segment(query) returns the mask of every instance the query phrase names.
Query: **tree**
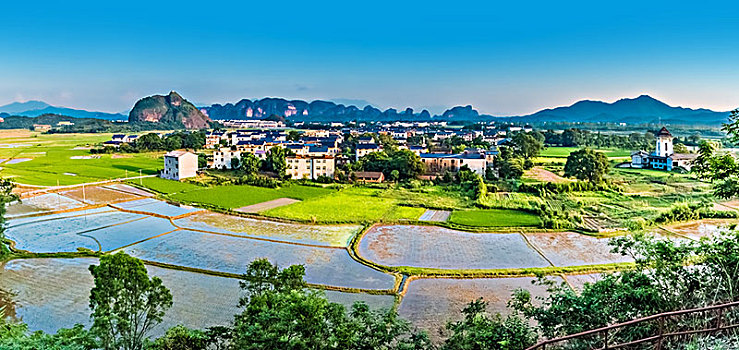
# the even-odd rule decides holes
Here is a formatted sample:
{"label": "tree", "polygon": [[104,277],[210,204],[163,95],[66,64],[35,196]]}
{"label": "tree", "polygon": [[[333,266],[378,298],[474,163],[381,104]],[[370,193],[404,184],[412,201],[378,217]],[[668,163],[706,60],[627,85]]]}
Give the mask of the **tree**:
{"label": "tree", "polygon": [[574,177],[580,180],[588,180],[594,183],[602,182],[609,169],[609,165],[607,157],[604,153],[595,151],[589,148],[585,148],[577,151],[571,152],[567,159],[564,170],[565,176]]}
{"label": "tree", "polygon": [[289,141],[298,141],[300,138],[300,132],[296,130],[292,130],[288,132],[287,139]]}
{"label": "tree", "polygon": [[164,148],[162,140],[157,134],[151,133],[143,135],[134,141],[134,146],[137,150],[142,151],[149,151],[160,150]]}
{"label": "tree", "polygon": [[499,156],[494,159],[493,166],[497,172],[499,178],[504,179],[517,179],[521,177],[525,171],[522,159],[514,156],[513,151],[508,147],[501,147]]}
{"label": "tree", "polygon": [[268,152],[265,164],[268,170],[275,172],[279,178],[283,179],[286,175],[286,171],[287,167],[286,158],[288,154],[288,150],[279,146],[274,146]]}
{"label": "tree", "polygon": [[261,166],[261,160],[252,153],[243,153],[241,159],[241,169],[244,173],[249,174],[257,174]]}
{"label": "tree", "polygon": [[211,341],[206,332],[198,330],[189,329],[183,326],[175,326],[175,327],[168,329],[164,335],[156,340],[150,345],[145,348],[148,350],[206,350]]}
{"label": "tree", "polygon": [[519,132],[514,135],[511,140],[513,151],[513,155],[519,157],[527,159],[531,159],[537,157],[541,152],[543,148],[543,143],[533,136],[527,133]]}
{"label": "tree", "polygon": [[5,244],[5,226],[6,220],[5,216],[7,204],[19,199],[18,196],[12,192],[15,185],[8,179],[0,178],[0,257],[4,256],[9,252],[8,248]]}
{"label": "tree", "polygon": [[390,180],[393,182],[397,182],[399,178],[399,171],[397,170],[392,170],[390,173]]}
{"label": "tree", "polygon": [[534,328],[515,314],[510,315],[504,318],[498,313],[490,317],[486,312],[487,303],[481,298],[467,305],[462,311],[464,319],[460,321],[447,323],[446,329],[452,332],[451,336],[444,342],[442,350],[477,350],[490,349],[513,350],[523,350],[535,344],[538,336]]}
{"label": "tree", "polygon": [[94,279],[94,285],[90,294],[90,304],[92,324],[90,331],[99,339],[101,348],[108,350],[116,349],[133,350],[141,350],[148,332],[154,327],[161,322],[166,310],[172,305],[172,297],[169,291],[158,277],[149,278],[146,269],[141,261],[122,252],[111,255],[104,255],[100,258],[99,265],[91,265],[89,269]]}
{"label": "tree", "polygon": [[689,151],[686,145],[681,143],[675,143],[673,149],[675,153],[689,153]]}
{"label": "tree", "polygon": [[236,157],[232,157],[234,158],[231,158],[231,169],[236,170],[240,169],[241,165],[240,158]]}
{"label": "tree", "polygon": [[[698,157],[693,161],[693,170],[697,173],[700,178],[709,180],[713,183],[714,195],[721,198],[731,198],[739,195],[739,163],[733,155],[729,153],[725,153],[721,154],[717,152],[716,146],[707,141],[703,141],[700,146],[698,153]],[[733,143],[739,142],[739,109],[730,112],[729,123],[723,124],[723,130],[727,132],[727,138]]]}
{"label": "tree", "polygon": [[428,349],[430,345],[427,337],[410,332],[410,324],[398,317],[396,311],[380,312],[372,311],[362,302],[355,303],[348,315],[343,305],[329,302],[321,291],[307,289],[303,279],[305,270],[302,265],[294,265],[282,270],[264,258],[251,263],[248,267],[241,287],[246,291],[246,295],[241,301],[243,312],[235,317],[232,346],[237,349],[283,350],[302,349]]}

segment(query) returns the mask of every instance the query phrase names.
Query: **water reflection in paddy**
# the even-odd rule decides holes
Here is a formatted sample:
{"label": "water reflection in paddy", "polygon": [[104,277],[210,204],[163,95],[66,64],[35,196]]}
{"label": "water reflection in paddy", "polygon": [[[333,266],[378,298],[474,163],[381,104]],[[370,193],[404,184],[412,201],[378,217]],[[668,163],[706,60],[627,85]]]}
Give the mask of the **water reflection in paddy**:
{"label": "water reflection in paddy", "polygon": [[[99,263],[93,258],[79,258],[75,259],[37,259],[15,260],[3,263],[0,270],[0,307],[5,305],[5,315],[22,321],[28,324],[31,330],[42,330],[46,332],[54,332],[60,328],[70,328],[76,323],[89,325],[89,294],[93,281],[88,269],[89,265]],[[237,306],[241,294],[238,280],[183,271],[147,266],[149,275],[160,277],[173,295],[174,304],[166,314],[163,323],[153,331],[153,335],[161,335],[167,328],[180,324],[194,328],[203,328],[218,325],[228,325],[239,310]],[[349,305],[356,300],[365,300],[370,306],[388,308],[395,302],[392,296],[381,296],[333,292],[326,292],[329,300]]]}

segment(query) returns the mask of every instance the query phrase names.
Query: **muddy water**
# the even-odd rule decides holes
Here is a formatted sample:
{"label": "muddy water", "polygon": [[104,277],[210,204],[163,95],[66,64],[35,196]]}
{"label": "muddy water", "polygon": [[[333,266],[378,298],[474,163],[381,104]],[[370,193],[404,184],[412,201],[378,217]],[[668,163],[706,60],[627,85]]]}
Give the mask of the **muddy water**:
{"label": "muddy water", "polygon": [[[93,280],[88,270],[89,265],[98,263],[96,258],[79,258],[77,259],[31,259],[10,261],[0,265],[0,306],[5,306],[5,315],[27,323],[31,330],[42,330],[48,332],[54,332],[60,328],[72,327],[76,323],[89,325],[89,292],[93,284]],[[159,276],[172,293],[174,302],[172,308],[168,310],[162,323],[152,332],[154,336],[163,334],[166,329],[179,324],[195,328],[203,328],[218,325],[228,325],[239,310],[237,306],[241,293],[238,280],[169,269],[147,266],[149,276]],[[391,296],[381,296],[335,292],[326,292],[328,300],[348,305],[358,300],[366,301],[373,308],[391,308],[395,299]]]}

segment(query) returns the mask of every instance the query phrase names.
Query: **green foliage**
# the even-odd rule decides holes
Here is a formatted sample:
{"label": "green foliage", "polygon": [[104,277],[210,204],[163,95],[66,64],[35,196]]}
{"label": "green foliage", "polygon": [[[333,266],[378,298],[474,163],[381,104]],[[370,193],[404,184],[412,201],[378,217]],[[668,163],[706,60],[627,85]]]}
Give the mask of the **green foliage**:
{"label": "green foliage", "polygon": [[[611,243],[614,247],[614,252],[632,257],[636,262],[636,269],[605,275],[595,283],[586,283],[580,292],[575,292],[566,285],[544,280],[539,282],[549,287],[550,294],[539,303],[534,303],[529,293],[522,290],[517,291],[509,306],[535,321],[544,337],[556,337],[576,333],[659,313],[683,309],[688,309],[734,301],[739,298],[739,289],[736,283],[739,279],[739,232],[727,231],[699,241],[673,241],[643,234],[615,238]],[[613,342],[625,342],[652,336],[657,330],[658,324],[648,322],[627,327],[611,334]],[[712,327],[715,321],[711,313],[683,319],[678,318],[666,323],[666,332],[695,329],[697,324]],[[597,339],[581,338],[569,343],[572,348],[600,347]]]}
{"label": "green foliage", "polygon": [[525,132],[518,132],[511,139],[512,148],[514,157],[517,157],[525,159],[532,159],[538,156],[543,149],[543,140],[539,139],[533,135]]}
{"label": "green foliage", "polygon": [[95,340],[84,328],[83,326],[78,324],[70,329],[60,329],[57,333],[52,335],[41,332],[29,332],[26,324],[8,322],[4,319],[0,318],[0,349],[7,350],[39,350],[43,349],[64,350],[89,350],[97,348]]}
{"label": "green foliage", "polygon": [[402,150],[373,152],[363,157],[351,167],[355,170],[374,171],[383,172],[387,178],[392,178],[395,170],[398,180],[405,180],[414,179],[425,172],[425,168],[419,156],[409,150]]}
{"label": "green foliage", "polygon": [[103,255],[100,259],[100,265],[90,265],[90,271],[94,279],[94,286],[90,293],[90,307],[92,311],[91,318],[93,322],[90,331],[99,339],[101,348],[108,349],[141,350],[147,334],[154,327],[161,322],[165,312],[172,304],[172,297],[169,291],[158,277],[149,278],[146,269],[141,261],[122,252],[112,255]]}
{"label": "green foliage", "polygon": [[0,178],[0,259],[4,256],[9,253],[9,249],[5,244],[5,228],[6,220],[5,216],[7,204],[19,199],[18,196],[13,193],[12,191],[15,186],[10,180],[4,178]]}
{"label": "green foliage", "polygon": [[259,170],[262,166],[262,161],[258,158],[252,153],[242,153],[241,160],[241,166],[240,171],[248,175],[257,174]]}
{"label": "green foliage", "polygon": [[211,343],[211,339],[205,331],[189,329],[183,326],[176,326],[167,330],[163,337],[158,338],[152,343],[146,346],[146,350],[206,350]]}
{"label": "green foliage", "polygon": [[265,170],[274,172],[281,179],[285,178],[286,174],[287,166],[286,157],[289,155],[290,151],[285,148],[278,146],[273,146],[267,153],[267,157],[264,163]]}
{"label": "green foliage", "polygon": [[248,267],[242,285],[247,295],[240,301],[244,311],[235,317],[233,347],[239,349],[279,350],[300,349],[426,349],[431,346],[427,338],[410,333],[410,323],[399,318],[394,310],[383,312],[372,311],[362,302],[355,303],[349,313],[342,305],[329,302],[320,291],[306,290],[303,279],[305,269],[297,264],[282,270],[265,259],[253,261]]}
{"label": "green foliage", "polygon": [[545,139],[545,144],[554,146],[575,147],[595,147],[600,148],[609,147],[630,150],[642,149],[643,150],[650,150],[654,147],[655,134],[650,132],[642,133],[632,133],[627,136],[608,134],[595,133],[587,130],[569,128],[560,133],[552,130],[549,130],[544,133]]}
{"label": "green foliage", "polygon": [[511,227],[538,226],[542,223],[536,215],[523,211],[518,210],[500,209],[486,209],[484,210],[466,210],[454,211],[449,218],[449,222],[467,226],[492,227]]}
{"label": "green foliage", "polygon": [[508,180],[513,179],[519,179],[524,174],[525,168],[524,159],[516,156],[511,148],[507,147],[502,147],[500,150],[499,156],[494,159],[493,167],[496,171],[500,179]]}
{"label": "green foliage", "polygon": [[602,182],[609,169],[608,159],[604,153],[595,151],[589,148],[585,148],[578,151],[573,152],[567,157],[567,161],[565,165],[564,172],[566,176],[574,177],[580,180],[587,180],[591,182],[598,183]]}
{"label": "green foliage", "polygon": [[704,202],[680,202],[672,206],[669,211],[664,212],[655,218],[655,222],[660,223],[684,221],[688,221],[709,218],[735,218],[739,217],[739,213],[735,211],[721,211],[713,210],[709,208],[710,203]]}
{"label": "green foliage", "polygon": [[518,190],[520,192],[533,194],[540,197],[547,197],[556,194],[587,191],[606,191],[611,188],[604,182],[598,183],[577,181],[579,182],[572,182],[556,183],[552,182],[527,184],[526,182],[519,185]]}
{"label": "green foliage", "polygon": [[442,346],[442,350],[480,350],[489,349],[512,350],[523,350],[535,344],[538,337],[535,329],[517,315],[513,314],[503,318],[500,314],[496,314],[491,317],[486,312],[487,303],[481,298],[467,305],[462,311],[464,319],[460,321],[447,323],[446,329],[452,333]]}

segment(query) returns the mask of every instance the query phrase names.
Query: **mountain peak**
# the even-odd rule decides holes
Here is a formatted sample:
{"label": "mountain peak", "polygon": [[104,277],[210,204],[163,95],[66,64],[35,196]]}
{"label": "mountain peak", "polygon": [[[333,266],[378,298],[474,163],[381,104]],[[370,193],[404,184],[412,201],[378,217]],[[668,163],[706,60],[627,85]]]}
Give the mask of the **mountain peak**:
{"label": "mountain peak", "polygon": [[136,103],[129,114],[129,122],[142,122],[167,123],[175,125],[183,125],[187,128],[192,129],[200,129],[208,127],[210,119],[191,103],[172,90],[167,96],[155,95],[143,98]]}
{"label": "mountain peak", "polygon": [[52,106],[42,101],[36,100],[30,100],[25,102],[14,102],[0,107],[0,112],[3,112],[11,114],[23,112],[28,111],[43,109]]}

